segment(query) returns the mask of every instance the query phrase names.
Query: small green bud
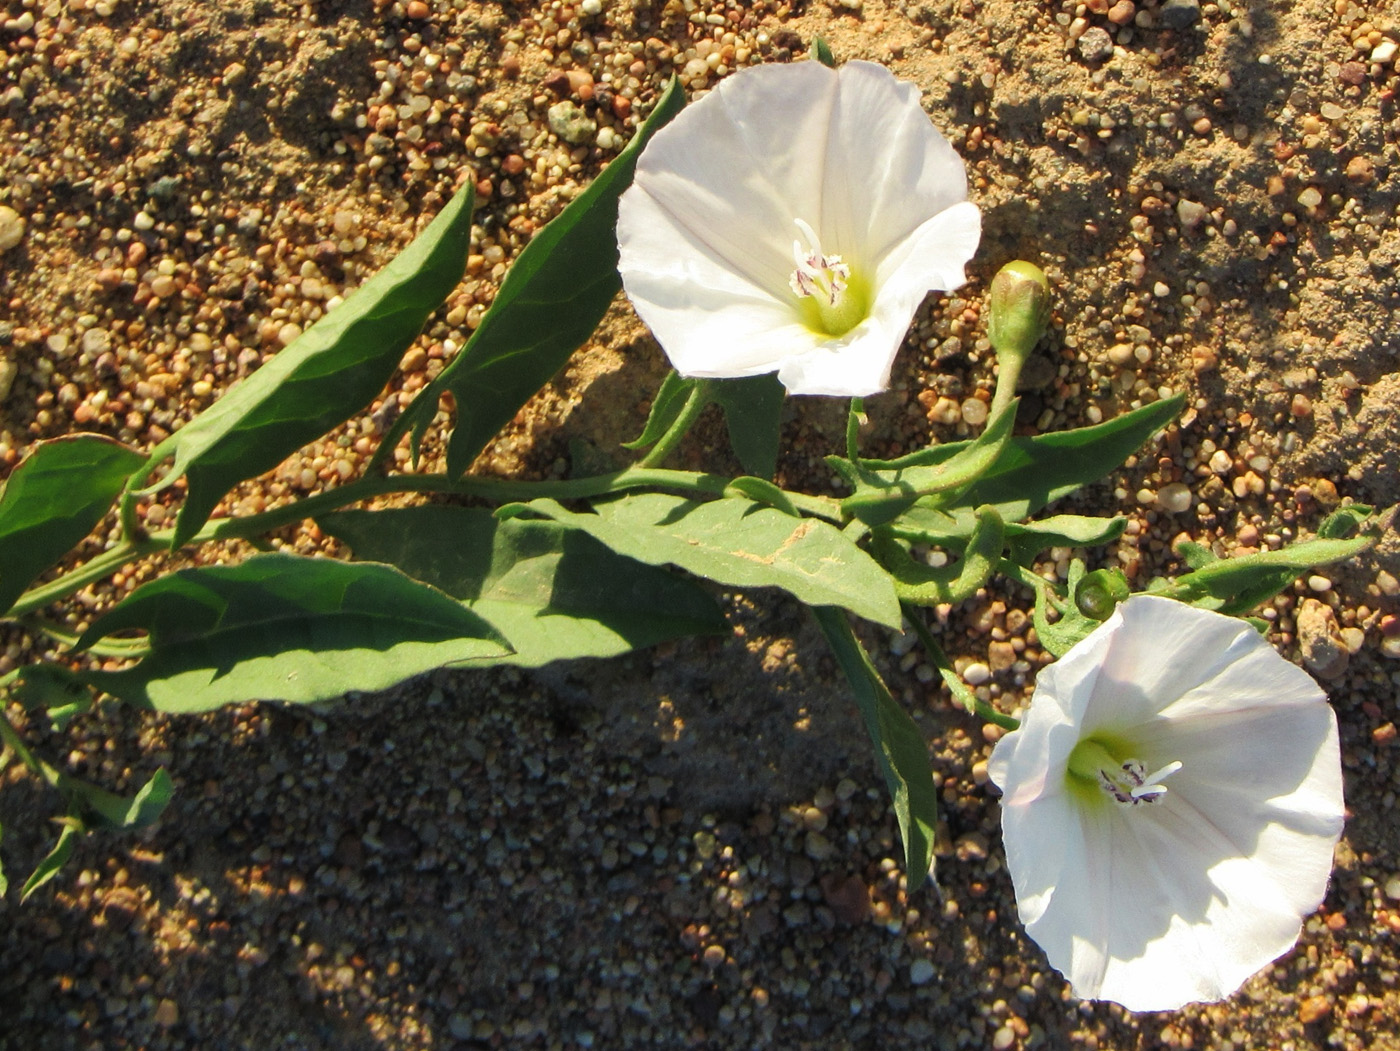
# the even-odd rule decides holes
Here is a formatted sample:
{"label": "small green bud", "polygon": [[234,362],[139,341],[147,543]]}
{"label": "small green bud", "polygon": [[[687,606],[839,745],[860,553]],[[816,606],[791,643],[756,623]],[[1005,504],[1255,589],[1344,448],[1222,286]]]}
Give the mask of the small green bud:
{"label": "small green bud", "polygon": [[990,312],[987,329],[989,341],[1000,356],[1013,355],[1022,360],[1029,354],[1044,332],[1050,317],[1050,287],[1044,272],[1033,264],[1019,260],[1004,265],[991,281],[989,293]]}
{"label": "small green bud", "polygon": [[1131,593],[1125,576],[1118,570],[1100,569],[1085,575],[1079,583],[1075,592],[1075,603],[1080,613],[1094,620],[1104,621],[1112,614],[1117,604],[1127,599]]}

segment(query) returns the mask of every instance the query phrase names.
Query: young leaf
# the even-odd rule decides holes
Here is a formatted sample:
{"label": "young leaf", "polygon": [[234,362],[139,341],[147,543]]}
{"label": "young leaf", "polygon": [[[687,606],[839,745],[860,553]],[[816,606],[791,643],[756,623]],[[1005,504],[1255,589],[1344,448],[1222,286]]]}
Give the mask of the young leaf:
{"label": "young leaf", "polygon": [[[1120,537],[1127,523],[1124,517],[1107,518],[1073,515],[1057,515],[1021,523],[1005,522],[1005,535],[1011,560],[1024,565],[1048,547],[1090,547],[1105,544]],[[978,523],[973,508],[960,507],[945,511],[917,504],[883,528],[890,535],[909,542],[925,544],[961,551]]]}
{"label": "young leaf", "polygon": [[[935,508],[951,503],[951,497],[966,490],[995,470],[1010,438],[1018,402],[1013,401],[990,420],[982,434],[969,443],[962,443],[954,454],[932,464],[917,464],[873,473],[846,459],[832,457],[827,460],[844,473],[857,487],[856,493],[842,501],[842,509],[872,526],[890,522],[918,501]],[[869,484],[872,476],[878,484]]]}
{"label": "young leaf", "polygon": [[621,444],[624,449],[637,450],[651,446],[663,436],[679,416],[696,384],[696,380],[683,378],[672,369],[664,379],[653,400],[643,432],[635,439]]}
{"label": "young leaf", "polygon": [[494,300],[464,348],[410,406],[384,443],[389,446],[411,425],[415,450],[435,414],[442,394],[452,392],[456,403],[456,423],[448,444],[447,469],[452,478],[461,475],[492,438],[541,387],[552,378],[594,330],[621,286],[615,230],[618,198],[631,182],[637,157],[650,136],[679,112],[685,101],[678,80],[673,80],[630,143],[563,212],[538,232],[507,273]]}
{"label": "young leaf", "polygon": [[256,699],[306,703],[330,699],[351,691],[379,690],[436,667],[503,655],[507,649],[487,622],[446,595],[388,566],[266,553],[238,565],[182,570],[144,585],[99,620],[76,643],[79,650],[114,632],[137,628],[149,633],[151,653],[134,666],[121,671],[86,673],[88,682],[133,704],[173,712],[195,712]]}
{"label": "young leaf", "polygon": [[553,500],[542,499],[511,507],[511,514],[527,510],[588,533],[615,551],[650,565],[673,564],[699,576],[733,587],[781,587],[808,605],[836,605],[875,622],[898,628],[901,614],[890,578],[875,561],[832,525],[811,518],[795,519],[784,512],[743,499],[728,498],[701,503],[675,496],[644,492],[596,504],[594,514],[569,512]]}
{"label": "young leaf", "polygon": [[482,661],[534,667],[554,660],[611,656],[685,635],[724,633],[727,624],[711,596],[693,582],[617,554],[586,534],[549,521],[498,520],[486,509],[431,505],[394,510],[337,512],[317,519],[322,530],[350,545],[356,557],[386,563],[463,601],[504,634],[514,652]]}
{"label": "young leaf", "polygon": [[14,469],[0,494],[0,615],[9,609],[31,583],[89,535],[106,514],[130,477],[145,461],[140,454],[112,440],[94,435],[78,435],[42,442]]}
{"label": "young leaf", "polygon": [[93,703],[93,691],[80,675],[58,663],[36,663],[21,669],[19,678],[12,688],[12,696],[27,710],[44,708],[55,730],[63,730],[71,719],[90,710]]}
{"label": "young leaf", "polygon": [[[1186,395],[1177,395],[1149,404],[1097,425],[1031,437],[1010,439],[993,467],[957,497],[955,505],[934,498],[929,505],[947,510],[993,504],[1007,523],[1024,521],[1053,501],[1110,474],[1180,413]],[[880,474],[943,463],[969,447],[972,443],[960,442],[929,448],[892,461],[863,461]]]}
{"label": "young leaf", "polygon": [[819,606],[811,610],[854,692],[890,794],[905,850],[906,879],[911,892],[931,875],[938,800],[925,738],[906,711],[893,699],[841,610]]}
{"label": "young leaf", "polygon": [[718,380],[710,385],[710,397],[723,411],[732,449],[746,471],[763,479],[771,479],[776,470],[780,444],[781,421],[785,392],[774,373],[750,377]]}
{"label": "young leaf", "polygon": [[269,362],[154,449],[146,465],[153,470],[170,456],[174,460],[160,481],[143,491],[156,492],[171,485],[183,473],[188,479],[187,497],[176,522],[173,544],[178,547],[196,533],[220,499],[237,484],[273,468],[291,454],[365,408],[382,389],[426,321],[463,277],[470,239],[473,194],[470,182],[403,252]]}
{"label": "young leaf", "polygon": [[158,819],[173,798],[174,784],[162,766],[138,791],[134,797],[127,799],[84,781],[70,779],[65,783],[96,821],[96,826],[114,829],[136,829],[146,827]]}
{"label": "young leaf", "polygon": [[69,858],[79,835],[85,833],[86,829],[80,819],[74,815],[56,820],[61,829],[58,840],[47,856],[39,864],[23,886],[21,893],[22,902],[55,877]]}

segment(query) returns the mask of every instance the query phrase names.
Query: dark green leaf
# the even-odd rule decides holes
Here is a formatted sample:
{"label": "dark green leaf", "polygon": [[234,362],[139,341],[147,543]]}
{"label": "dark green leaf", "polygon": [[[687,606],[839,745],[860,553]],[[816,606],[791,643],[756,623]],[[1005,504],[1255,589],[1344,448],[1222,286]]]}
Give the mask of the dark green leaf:
{"label": "dark green leaf", "polygon": [[358,557],[386,563],[463,601],[502,632],[515,652],[483,661],[534,667],[559,659],[611,656],[685,635],[723,633],[727,626],[713,599],[702,588],[676,575],[619,555],[588,535],[550,521],[497,520],[488,510],[453,506],[426,506],[396,510],[339,512],[317,519],[327,533],[347,543]]}
{"label": "dark green leaf", "polygon": [[388,566],[266,553],[236,566],[183,570],[144,585],[93,625],[78,641],[78,650],[113,632],[138,628],[150,634],[151,653],[129,670],[88,673],[88,682],[133,704],[174,712],[200,711],[256,699],[306,703],[330,699],[351,691],[376,691],[437,667],[505,654],[506,648],[486,621],[446,595]]}
{"label": "dark green leaf", "polygon": [[538,232],[507,273],[494,301],[465,347],[413,403],[386,442],[393,441],[411,424],[415,449],[435,415],[440,397],[450,391],[456,400],[456,423],[448,445],[448,472],[453,478],[463,473],[492,438],[544,384],[554,376],[595,329],[621,286],[615,230],[618,198],[631,182],[637,157],[650,136],[680,111],[685,95],[675,79],[630,143],[560,215]]}
{"label": "dark green leaf", "polygon": [[840,469],[857,487],[856,493],[841,502],[843,510],[872,526],[889,523],[918,501],[927,506],[940,507],[948,505],[954,496],[967,490],[996,470],[1009,442],[1018,402],[1013,401],[990,420],[984,432],[971,442],[960,443],[956,452],[934,463],[919,463],[882,471],[863,470],[848,460],[831,456],[827,461]]}
{"label": "dark green leaf", "polygon": [[129,476],[143,465],[143,456],[114,441],[96,435],[77,435],[40,443],[13,471],[0,494],[0,615],[7,611],[38,576],[55,564],[97,526],[125,486]]}
{"label": "dark green leaf", "polygon": [[[1005,535],[1012,560],[1024,565],[1046,548],[1097,546],[1117,539],[1122,533],[1127,521],[1122,517],[1110,518],[1070,515],[1059,515],[1022,523],[1005,523]],[[903,540],[962,551],[977,523],[974,509],[960,507],[947,512],[916,504],[884,528],[891,535]]]}
{"label": "dark green leaf", "polygon": [[1281,592],[1302,574],[1318,566],[1351,559],[1374,544],[1377,534],[1369,533],[1349,539],[1318,539],[1294,544],[1280,550],[1215,560],[1171,582],[1157,582],[1148,592],[1206,607],[1230,615],[1246,613]]}
{"label": "dark green leaf", "polygon": [[652,565],[673,564],[699,576],[733,587],[780,586],[808,605],[838,605],[868,619],[896,628],[900,625],[900,611],[891,580],[875,561],[832,525],[811,518],[796,520],[784,512],[743,499],[724,499],[702,503],[670,495],[643,492],[597,504],[595,514],[569,512],[552,499],[512,506],[514,513],[526,509],[572,527],[582,529],[618,553]]}
{"label": "dark green leaf", "polygon": [[903,602],[919,605],[958,604],[974,596],[987,582],[1000,561],[1004,540],[1004,525],[993,507],[978,509],[977,522],[958,563],[934,568],[914,559],[900,542],[885,535],[876,534],[874,551],[878,559],[890,572],[899,598]]}
{"label": "dark green leaf", "polygon": [[[1110,474],[1180,413],[1185,395],[1176,395],[1132,411],[1098,425],[1032,437],[1010,439],[994,466],[970,487],[957,495],[957,506],[969,508],[992,503],[1008,523],[1024,521],[1051,502]],[[959,454],[973,443],[961,442],[930,448],[893,461],[865,461],[866,465],[882,475],[911,467],[935,466]],[[948,510],[946,502],[936,498],[930,505]]]}
{"label": "dark green leaf", "polygon": [[906,878],[911,892],[931,875],[938,801],[924,736],[905,710],[893,699],[841,610],[819,606],[812,611],[855,695],[891,797],[904,846]]}
{"label": "dark green leaf", "polygon": [[366,407],[379,394],[426,321],[461,280],[469,248],[473,197],[470,182],[402,253],[268,363],[152,451],[148,465],[153,469],[173,455],[173,464],[149,492],[165,488],[183,474],[188,478],[188,495],[176,523],[173,545],[182,544],[199,530],[218,501],[238,483],[261,474]]}
{"label": "dark green leaf", "polygon": [[664,379],[653,400],[643,432],[633,441],[621,443],[622,447],[631,450],[643,449],[650,446],[660,439],[678,418],[696,384],[696,380],[683,378],[673,369]]}
{"label": "dark green leaf", "polygon": [[79,835],[83,834],[86,830],[83,824],[78,818],[72,816],[56,820],[61,826],[59,837],[55,845],[27,880],[21,892],[21,901],[25,900],[36,891],[55,877],[69,858]]}
{"label": "dark green leaf", "polygon": [[56,729],[63,730],[71,719],[90,710],[93,703],[93,690],[81,677],[63,665],[51,663],[40,663],[23,667],[11,694],[27,710],[43,708]]}
{"label": "dark green leaf", "polygon": [[1371,506],[1360,504],[1350,504],[1336,510],[1329,515],[1318,528],[1317,535],[1319,539],[1342,539],[1352,536],[1371,516],[1374,510]]}
{"label": "dark green leaf", "polygon": [[780,444],[781,421],[785,392],[774,373],[751,377],[717,380],[709,385],[710,398],[723,410],[732,449],[745,470],[755,476],[768,479],[775,473]]}

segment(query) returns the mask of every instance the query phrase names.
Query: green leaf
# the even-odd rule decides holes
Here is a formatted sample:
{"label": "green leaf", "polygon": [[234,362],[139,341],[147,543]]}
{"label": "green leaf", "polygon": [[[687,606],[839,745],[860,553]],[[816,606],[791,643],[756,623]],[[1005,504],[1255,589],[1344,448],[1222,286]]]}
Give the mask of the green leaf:
{"label": "green leaf", "polygon": [[[1102,545],[1120,537],[1126,525],[1125,517],[1104,518],[1091,516],[1057,515],[1022,523],[1005,523],[1005,536],[1011,560],[1022,565],[1027,564],[1045,549],[1053,547],[1086,547]],[[890,535],[902,540],[962,551],[977,524],[975,509],[963,507],[945,511],[916,504],[882,529]]]}
{"label": "green leaf", "polygon": [[993,507],[988,506],[978,510],[976,527],[970,536],[960,561],[951,565],[935,568],[918,561],[895,539],[877,533],[874,548],[876,556],[891,574],[900,601],[917,605],[958,604],[972,597],[986,584],[1000,559],[1004,541],[1004,525]]}
{"label": "green leaf", "polygon": [[894,700],[841,610],[828,607],[816,607],[812,611],[854,693],[890,793],[905,850],[906,879],[911,892],[932,874],[934,837],[937,824],[938,794],[933,782],[927,746],[920,730],[906,711]]}
{"label": "green leaf", "polygon": [[[1041,645],[1057,658],[1063,657],[1072,647],[1100,626],[1100,622],[1084,614],[1073,601],[1066,599],[1063,595],[1074,595],[1087,569],[1082,560],[1074,559],[1070,564],[1066,585],[1062,596],[1059,589],[1048,581],[1036,579],[1033,621]],[[1059,619],[1053,622],[1048,617],[1052,609],[1059,614]]]}
{"label": "green leaf", "polygon": [[219,500],[239,483],[271,469],[299,449],[365,408],[382,389],[426,321],[461,280],[469,250],[473,196],[470,182],[402,253],[275,357],[151,452],[148,466],[151,470],[173,455],[173,462],[160,481],[144,491],[153,492],[171,486],[182,473],[188,478],[188,492],[174,529],[173,547],[184,543],[200,529]]}
{"label": "green leaf", "polygon": [[92,689],[81,676],[62,665],[53,663],[39,663],[24,667],[12,689],[12,696],[27,710],[44,708],[56,731],[65,729],[71,719],[90,710],[93,704]]}
{"label": "green leaf", "polygon": [[898,628],[901,617],[893,586],[885,570],[832,525],[810,518],[798,520],[781,511],[743,499],[728,498],[701,503],[681,497],[644,492],[598,503],[593,514],[569,512],[555,501],[542,499],[511,507],[506,513],[532,512],[586,532],[620,554],[651,565],[671,564],[730,587],[781,587],[808,605],[836,605],[875,622]]}
{"label": "green leaf", "polygon": [[411,424],[414,452],[436,413],[440,397],[450,390],[456,401],[456,423],[448,444],[447,469],[450,477],[458,477],[520,408],[564,366],[576,348],[591,335],[621,286],[615,230],[618,198],[631,182],[638,155],[651,135],[682,109],[685,95],[674,78],[649,117],[628,145],[561,214],[542,228],[510,268],[497,294],[466,346],[411,405],[385,442],[392,443]]}
{"label": "green leaf", "polygon": [[74,816],[56,819],[61,828],[58,840],[47,856],[39,864],[23,886],[21,893],[22,902],[55,877],[70,857],[78,836],[85,833],[86,829],[80,819]]}
{"label": "green leaf", "polygon": [[83,781],[68,779],[65,784],[96,819],[98,826],[114,829],[138,829],[150,825],[160,817],[173,797],[175,786],[162,766],[130,800]]}
{"label": "green leaf", "polygon": [[133,704],[173,712],[194,712],[257,699],[304,703],[327,700],[351,691],[378,691],[433,668],[502,655],[507,651],[488,622],[446,595],[388,566],[277,554],[254,556],[240,565],[183,570],[144,585],[98,621],[77,641],[79,651],[113,632],[137,628],[149,633],[151,653],[133,667],[122,671],[86,673],[88,682]]}
{"label": "green leaf", "polygon": [[[1110,474],[1178,415],[1186,397],[1183,393],[1149,404],[1098,425],[1031,437],[1010,439],[992,469],[957,496],[956,507],[970,508],[992,503],[1007,523],[1022,522],[1052,502]],[[864,461],[867,467],[884,476],[914,467],[933,466],[955,457],[974,443],[961,442],[937,446],[891,461]],[[951,510],[953,506],[936,498],[928,503],[933,507]]]}
{"label": "green leaf", "polygon": [[774,373],[750,377],[718,380],[710,384],[710,397],[723,411],[732,449],[745,470],[751,474],[769,480],[776,471],[785,391]]}
{"label": "green leaf", "polygon": [[317,519],[324,531],[350,545],[357,557],[386,563],[465,602],[506,636],[514,652],[482,661],[534,667],[559,659],[611,656],[685,635],[725,633],[727,624],[711,596],[695,584],[676,575],[619,555],[586,534],[549,521],[498,520],[485,509],[431,505],[397,510],[340,512]]}
{"label": "green leaf", "polygon": [[635,439],[621,444],[624,449],[637,450],[651,446],[663,436],[679,416],[696,384],[697,380],[684,378],[672,369],[664,379],[653,400],[643,432]]}
{"label": "green leaf", "polygon": [[1351,559],[1376,543],[1378,536],[1374,532],[1348,539],[1318,539],[1293,544],[1280,550],[1215,560],[1171,582],[1155,582],[1146,592],[1191,603],[1231,615],[1241,615],[1271,599],[1293,583],[1301,574],[1322,565]]}
{"label": "green leaf", "polygon": [[994,471],[1008,446],[1018,403],[1013,401],[991,419],[982,434],[971,442],[961,443],[954,453],[933,463],[910,463],[897,468],[873,472],[847,459],[829,456],[828,462],[841,471],[856,488],[856,493],[842,501],[843,510],[872,526],[888,523],[919,501],[926,506],[945,507],[954,495],[964,492]]}
{"label": "green leaf", "polygon": [[42,442],[14,469],[0,494],[0,615],[9,609],[31,583],[92,532],[121,493],[129,476],[145,462],[140,454],[112,440],[94,435],[78,435]]}

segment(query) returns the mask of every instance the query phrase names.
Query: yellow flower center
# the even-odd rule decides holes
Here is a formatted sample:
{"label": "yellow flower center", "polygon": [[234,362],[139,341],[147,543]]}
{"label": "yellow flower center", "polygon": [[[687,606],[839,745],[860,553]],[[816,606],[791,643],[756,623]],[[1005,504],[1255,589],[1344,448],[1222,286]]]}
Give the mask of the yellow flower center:
{"label": "yellow flower center", "polygon": [[1130,807],[1160,802],[1169,789],[1161,783],[1184,766],[1180,761],[1174,761],[1149,774],[1143,762],[1131,756],[1132,748],[1120,740],[1101,736],[1087,738],[1079,742],[1070,754],[1067,772],[1067,783],[1083,800],[1099,802],[1110,800],[1118,805]]}
{"label": "yellow flower center", "polygon": [[842,336],[854,328],[868,316],[871,298],[870,284],[863,275],[853,272],[839,254],[824,254],[814,229],[800,218],[796,222],[807,243],[794,240],[793,253],[796,266],[789,280],[789,286],[797,297],[799,313],[804,324],[815,333],[830,338]]}

